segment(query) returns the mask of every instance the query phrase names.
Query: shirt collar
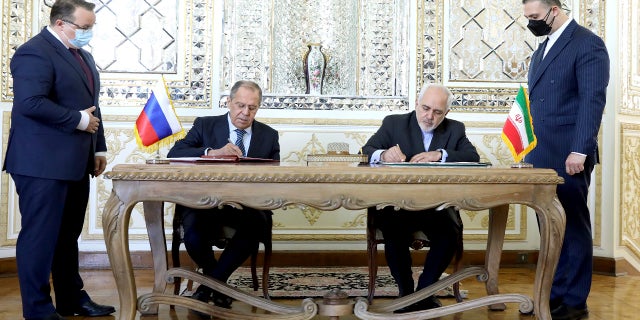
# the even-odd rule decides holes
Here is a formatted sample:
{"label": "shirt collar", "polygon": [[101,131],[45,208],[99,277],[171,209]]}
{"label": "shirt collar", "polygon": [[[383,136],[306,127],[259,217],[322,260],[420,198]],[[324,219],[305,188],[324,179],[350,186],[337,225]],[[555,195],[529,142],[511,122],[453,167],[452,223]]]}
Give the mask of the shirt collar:
{"label": "shirt collar", "polygon": [[69,48],[62,40],[59,36],[51,27],[52,26],[47,26],[46,29],[57,39],[58,39],[68,50]]}
{"label": "shirt collar", "polygon": [[[561,26],[560,27],[560,28],[548,36],[550,43],[555,43],[556,41],[564,31],[568,25],[568,24],[574,19],[570,18]],[[549,45],[546,46],[549,47]]]}

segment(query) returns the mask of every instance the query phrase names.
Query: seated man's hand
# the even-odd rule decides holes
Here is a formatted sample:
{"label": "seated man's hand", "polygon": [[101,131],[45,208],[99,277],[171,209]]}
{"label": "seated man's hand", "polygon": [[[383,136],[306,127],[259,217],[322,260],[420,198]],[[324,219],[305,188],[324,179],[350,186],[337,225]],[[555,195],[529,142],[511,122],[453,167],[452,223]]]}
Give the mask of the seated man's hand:
{"label": "seated man's hand", "polygon": [[207,155],[212,156],[217,156],[234,155],[240,157],[244,156],[243,155],[243,154],[239,147],[234,144],[230,143],[227,143],[226,145],[219,149],[212,149],[207,152]]}
{"label": "seated man's hand", "polygon": [[411,158],[410,162],[435,162],[440,161],[442,157],[442,153],[439,151],[430,151],[426,152],[423,152],[415,155]]}
{"label": "seated man's hand", "polygon": [[383,152],[382,153],[380,157],[383,162],[404,162],[406,158],[406,155],[401,151],[400,147],[396,145],[390,148]]}

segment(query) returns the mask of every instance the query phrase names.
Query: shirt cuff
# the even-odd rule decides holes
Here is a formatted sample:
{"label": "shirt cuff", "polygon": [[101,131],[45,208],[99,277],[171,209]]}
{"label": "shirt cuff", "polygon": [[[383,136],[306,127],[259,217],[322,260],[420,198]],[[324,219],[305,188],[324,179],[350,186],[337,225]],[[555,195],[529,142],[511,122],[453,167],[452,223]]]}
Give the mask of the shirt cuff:
{"label": "shirt cuff", "polygon": [[90,120],[89,114],[83,111],[79,111],[81,115],[81,119],[79,123],[76,128],[77,129],[83,131],[85,131],[87,128],[89,124]]}
{"label": "shirt cuff", "polygon": [[442,154],[442,156],[440,162],[444,163],[444,161],[445,163],[448,156],[448,154],[445,149],[438,149]]}
{"label": "shirt cuff", "polygon": [[211,150],[213,150],[213,148],[208,147],[204,149],[204,154],[202,155],[206,155],[205,156],[209,154],[207,153]]}
{"label": "shirt cuff", "polygon": [[570,152],[573,154],[581,155],[581,156],[585,157],[588,155],[577,152]]}
{"label": "shirt cuff", "polygon": [[95,152],[94,157],[103,156],[101,157],[106,157],[106,152],[102,151],[104,152]]}
{"label": "shirt cuff", "polygon": [[381,154],[386,150],[382,149],[379,149],[381,150],[376,150],[371,156],[370,160],[370,164],[374,164],[382,162],[381,161]]}

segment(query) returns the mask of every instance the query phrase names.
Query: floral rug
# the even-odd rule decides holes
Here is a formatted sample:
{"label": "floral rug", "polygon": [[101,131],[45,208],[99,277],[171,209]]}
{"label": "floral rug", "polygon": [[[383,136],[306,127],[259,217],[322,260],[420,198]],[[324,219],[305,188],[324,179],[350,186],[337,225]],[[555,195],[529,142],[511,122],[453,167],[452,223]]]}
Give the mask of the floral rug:
{"label": "floral rug", "polygon": [[[347,267],[313,268],[290,267],[284,268],[274,267],[270,269],[269,293],[271,297],[279,297],[295,298],[304,297],[321,297],[332,289],[338,288],[346,292],[352,297],[367,297],[368,279],[368,269],[364,267]],[[387,267],[379,267],[376,283],[375,297],[394,297],[398,295],[397,287]],[[250,268],[242,267],[235,272],[228,281],[230,285],[253,292]],[[451,288],[446,288],[437,294],[442,297],[453,296]],[[414,279],[419,276],[419,269],[414,269]],[[462,296],[466,296],[466,290],[461,290]],[[255,293],[261,296],[261,289]],[[258,269],[259,277],[262,270]]]}

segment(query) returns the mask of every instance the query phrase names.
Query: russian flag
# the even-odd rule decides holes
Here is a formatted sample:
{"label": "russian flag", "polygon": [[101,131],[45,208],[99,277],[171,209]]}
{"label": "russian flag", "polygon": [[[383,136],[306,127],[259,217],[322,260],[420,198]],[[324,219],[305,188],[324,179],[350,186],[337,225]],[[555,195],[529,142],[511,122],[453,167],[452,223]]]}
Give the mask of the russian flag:
{"label": "russian flag", "polygon": [[184,131],[176,115],[168,95],[167,89],[163,79],[152,91],[148,100],[145,105],[136,122],[135,128],[136,140],[141,147],[148,147],[161,140],[176,135],[184,135]]}

